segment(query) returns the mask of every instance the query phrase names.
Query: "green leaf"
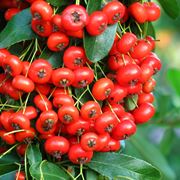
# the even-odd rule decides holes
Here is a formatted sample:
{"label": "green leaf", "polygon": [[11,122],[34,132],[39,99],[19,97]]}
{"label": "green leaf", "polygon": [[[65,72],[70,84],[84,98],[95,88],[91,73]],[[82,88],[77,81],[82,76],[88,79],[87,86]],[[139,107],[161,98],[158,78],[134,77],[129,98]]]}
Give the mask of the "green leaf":
{"label": "green leaf", "polygon": [[39,149],[39,145],[37,144],[35,145],[29,145],[26,153],[27,155],[28,160],[30,165],[33,165],[34,164],[42,161],[42,157],[41,153]]}
{"label": "green leaf", "polygon": [[48,1],[51,5],[59,7],[62,6],[69,4],[70,3],[66,0],[47,0],[47,3]]}
{"label": "green leaf", "polygon": [[167,156],[170,152],[172,148],[173,142],[175,135],[175,134],[172,128],[168,128],[164,133],[163,137],[160,143],[160,149],[163,154]]}
{"label": "green leaf", "polygon": [[91,95],[89,94],[86,87],[84,88],[78,88],[80,89],[75,88],[74,91],[74,92],[76,96],[80,102],[84,103],[90,100],[91,99],[92,99]]}
{"label": "green leaf", "polygon": [[180,10],[178,5],[177,0],[158,0],[161,5],[166,13],[172,18],[174,19],[178,17],[179,13]]}
{"label": "green leaf", "polygon": [[99,176],[97,172],[90,169],[87,169],[85,174],[86,176],[86,180],[94,180],[98,179],[98,175]]}
{"label": "green leaf", "polygon": [[100,10],[102,3],[103,3],[102,0],[89,0],[88,3],[87,8],[87,12],[90,14],[95,11]]}
{"label": "green leaf", "polygon": [[94,170],[102,175],[110,178],[111,179],[117,177],[121,179],[125,179],[140,180],[144,179],[149,180],[159,180],[160,178],[160,174],[158,170],[154,167],[148,163],[142,160],[129,156],[110,152],[112,153],[96,153],[90,163],[87,164],[88,167]]}
{"label": "green leaf", "polygon": [[[116,35],[117,24],[115,24],[113,25],[108,27],[105,31],[105,32],[98,36],[91,36],[86,32],[85,31],[84,46],[86,54],[90,61],[95,62],[96,62],[102,59],[106,56],[108,55],[108,53],[112,46],[114,41],[115,33]],[[101,0],[89,0],[88,3],[87,7],[87,11],[90,15],[93,11],[100,10],[104,2]]]}
{"label": "green leaf", "polygon": [[180,95],[180,90],[179,86],[180,78],[180,70],[176,69],[169,69],[167,73],[167,77],[170,83],[178,95]]}
{"label": "green leaf", "polygon": [[174,180],[175,178],[175,174],[174,172],[169,165],[167,161],[163,155],[159,150],[159,149],[154,146],[153,144],[146,140],[142,134],[138,133],[135,133],[137,134],[130,138],[130,142],[137,151],[141,154],[142,158],[150,163],[159,169],[163,175],[164,179],[170,180]]}
{"label": "green leaf", "polygon": [[12,179],[13,180],[17,171],[16,169],[16,171],[12,171],[7,173],[0,176],[0,180],[11,180]]}
{"label": "green leaf", "polygon": [[2,175],[14,170],[18,169],[18,166],[14,164],[10,163],[6,163],[8,164],[0,164],[0,175]]}
{"label": "green leaf", "polygon": [[31,21],[32,17],[29,9],[25,9],[13,17],[12,20],[10,20],[4,29],[0,34],[0,48],[5,48],[10,46],[14,44],[25,40],[29,40],[35,38],[36,36],[31,29]]}
{"label": "green leaf", "polygon": [[87,56],[90,61],[95,62],[99,61],[108,55],[108,53],[110,50],[113,44],[115,35],[116,34],[117,24],[113,24],[115,25],[108,26],[104,33],[98,36],[89,36],[87,32],[85,33],[84,44],[85,51]]}
{"label": "green leaf", "polygon": [[149,35],[155,38],[156,38],[156,33],[153,25],[150,21],[148,24],[147,32],[146,35]]}
{"label": "green leaf", "polygon": [[12,164],[16,162],[18,163],[20,160],[20,158],[18,157],[16,152],[12,152],[7,154],[1,158],[0,159],[0,164]]}
{"label": "green leaf", "polygon": [[44,160],[40,163],[33,164],[30,168],[30,172],[31,176],[37,180],[43,179],[44,180],[68,180],[69,178],[69,176],[58,166],[53,163],[49,162]]}
{"label": "green leaf", "polygon": [[137,106],[138,96],[136,93],[135,95],[127,96],[129,97],[125,98],[125,106],[126,110],[130,111],[134,110]]}
{"label": "green leaf", "polygon": [[63,62],[63,52],[53,52],[51,51],[46,48],[45,48],[40,56],[40,58],[44,58],[45,59],[51,64],[53,68],[57,68],[61,66],[62,66]]}

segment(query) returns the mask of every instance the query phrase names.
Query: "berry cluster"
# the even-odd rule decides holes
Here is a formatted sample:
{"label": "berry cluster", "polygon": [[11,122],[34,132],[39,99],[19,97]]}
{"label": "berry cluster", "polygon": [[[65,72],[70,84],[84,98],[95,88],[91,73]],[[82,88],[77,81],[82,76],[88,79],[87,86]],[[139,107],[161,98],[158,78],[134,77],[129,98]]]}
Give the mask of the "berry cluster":
{"label": "berry cluster", "polygon": [[152,2],[145,2],[142,4],[139,2],[136,2],[132,3],[129,7],[129,11],[130,15],[139,23],[142,23],[156,21],[158,18],[159,20],[160,14],[160,8],[156,3]]}
{"label": "berry cluster", "polygon": [[49,4],[44,1],[35,1],[31,6],[31,12],[33,17],[32,22],[32,29],[39,35],[43,37],[48,37],[47,44],[48,48],[53,51],[62,51],[68,46],[69,42],[69,36],[79,38],[83,38],[83,33],[84,27],[88,33],[92,36],[96,36],[102,34],[106,29],[108,25],[115,24],[123,18],[125,14],[125,6],[121,2],[115,1],[109,3],[103,7],[102,11],[95,11],[89,16],[84,7],[80,5],[70,5],[63,10],[61,14],[53,14],[53,9]]}
{"label": "berry cluster", "polygon": [[[119,22],[124,23],[128,18],[128,12],[139,23],[143,23],[147,21],[153,21],[159,18],[160,12],[159,7],[154,3],[150,2],[142,4],[138,2],[134,3],[127,8],[120,1],[113,1],[106,4],[101,11],[96,11],[89,15],[86,10],[82,5],[71,4],[64,9],[61,14],[53,14],[53,9],[46,1],[38,0],[32,3],[30,8],[32,15],[32,29],[41,37],[48,37],[47,42],[48,48],[52,51],[63,51],[63,67],[54,68],[46,59],[38,58],[33,58],[39,55],[35,52],[31,60],[23,61],[17,56],[13,55],[6,49],[0,49],[0,65],[3,71],[0,75],[0,93],[13,99],[20,102],[20,106],[4,104],[4,107],[10,107],[1,111],[0,118],[0,137],[7,144],[12,145],[17,142],[22,143],[17,146],[17,151],[20,156],[24,155],[28,143],[35,141],[43,142],[45,152],[60,161],[66,153],[70,161],[76,164],[82,164],[90,161],[95,151],[101,152],[116,151],[120,150],[120,141],[132,135],[136,132],[136,125],[147,122],[155,114],[155,109],[152,104],[154,97],[152,92],[156,84],[152,76],[158,72],[161,68],[161,61],[153,51],[155,47],[155,41],[150,35],[143,38],[138,38],[134,33],[126,31],[122,34],[117,33],[112,47],[107,58],[99,62],[93,63],[87,58],[84,48],[81,46],[69,45],[70,37],[82,38],[84,29],[92,36],[97,36],[104,32],[107,26]],[[125,105],[126,100],[134,95],[138,95],[138,100],[133,109],[128,109]],[[146,16],[136,15],[144,10]],[[105,71],[102,66],[107,66]],[[86,99],[84,103],[83,99],[84,95]],[[77,91],[82,93],[78,96]]]}

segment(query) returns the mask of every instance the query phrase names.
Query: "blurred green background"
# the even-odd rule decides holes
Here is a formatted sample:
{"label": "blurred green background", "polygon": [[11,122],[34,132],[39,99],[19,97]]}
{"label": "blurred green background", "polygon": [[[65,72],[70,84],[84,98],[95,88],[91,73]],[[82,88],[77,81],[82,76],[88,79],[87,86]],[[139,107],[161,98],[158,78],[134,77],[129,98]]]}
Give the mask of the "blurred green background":
{"label": "blurred green background", "polygon": [[[156,75],[157,84],[156,88],[154,92],[156,99],[155,103],[156,109],[156,114],[154,118],[144,125],[139,126],[137,134],[128,140],[126,143],[125,153],[145,160],[149,162],[160,169],[163,179],[167,180],[171,180],[180,179],[180,16],[174,20],[168,17],[162,9],[162,14],[160,20],[154,23],[153,24],[156,30],[156,39],[161,41],[157,41],[157,45],[155,51],[161,60],[163,65],[162,69],[158,75]],[[179,7],[180,5],[180,1],[178,1]]]}

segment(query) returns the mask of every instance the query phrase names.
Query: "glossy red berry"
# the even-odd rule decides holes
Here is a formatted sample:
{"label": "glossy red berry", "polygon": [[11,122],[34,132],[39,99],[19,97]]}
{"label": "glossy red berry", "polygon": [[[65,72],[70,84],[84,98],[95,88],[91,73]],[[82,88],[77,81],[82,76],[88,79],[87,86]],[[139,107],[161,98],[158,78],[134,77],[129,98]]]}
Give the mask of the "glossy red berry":
{"label": "glossy red berry", "polygon": [[73,83],[75,79],[75,75],[73,71],[68,68],[59,68],[55,70],[53,70],[51,79],[52,79],[53,84],[58,87],[64,87],[64,88],[69,86]]}
{"label": "glossy red berry", "polygon": [[44,20],[40,19],[32,19],[31,24],[32,30],[37,34],[42,37],[47,37],[52,33],[53,29],[51,22],[49,21]]}
{"label": "glossy red berry", "polygon": [[49,154],[58,159],[62,159],[61,158],[62,155],[67,153],[69,149],[70,145],[69,146],[69,141],[65,138],[62,136],[53,136],[55,137],[51,137],[47,139],[44,145],[45,151]]}
{"label": "glossy red berry", "polygon": [[136,35],[130,32],[126,32],[126,33],[122,35],[121,39],[117,42],[117,49],[120,53],[125,54],[134,46],[137,40],[137,39]]}
{"label": "glossy red berry", "polygon": [[47,60],[43,59],[38,59],[34,60],[29,69],[28,75],[32,81],[40,84],[43,84],[49,82],[49,81],[51,77],[52,71],[52,67],[51,65]]}
{"label": "glossy red berry", "polygon": [[122,19],[125,13],[125,7],[121,2],[117,1],[113,1],[108,3],[103,7],[102,11],[107,15],[108,19],[108,24],[114,24],[118,22],[118,21]]}
{"label": "glossy red berry", "polygon": [[26,178],[25,177],[25,173],[22,171],[18,171],[17,173],[16,171],[15,178],[17,180],[25,180]]}
{"label": "glossy red berry", "polygon": [[124,98],[126,97],[128,92],[126,87],[118,85],[119,84],[114,84],[114,88],[111,92],[108,98],[108,102],[111,104],[113,104],[120,103],[123,99]]}
{"label": "glossy red berry", "polygon": [[147,14],[146,9],[143,4],[142,4],[139,2],[135,2],[133,3],[129,6],[128,10],[131,16],[139,23],[145,23],[147,20]]}
{"label": "glossy red berry", "polygon": [[92,36],[96,36],[101,34],[106,30],[108,21],[107,15],[104,12],[100,11],[94,11],[89,17],[89,22],[87,26],[86,27],[87,32]]}
{"label": "glossy red berry", "polygon": [[41,19],[47,21],[51,20],[51,18],[53,14],[53,10],[51,6],[46,2],[41,0],[37,1],[34,1],[31,6],[30,8],[32,15],[34,19]]}
{"label": "glossy red berry", "polygon": [[28,93],[33,91],[35,87],[34,82],[29,78],[22,75],[18,75],[14,77],[12,81],[12,86],[17,89],[25,92]]}
{"label": "glossy red berry", "polygon": [[155,109],[153,105],[150,103],[144,103],[142,104],[136,109],[132,112],[133,117],[134,115],[135,123],[137,124],[144,123],[148,121],[152,118],[155,113]]}
{"label": "glossy red berry", "polygon": [[34,103],[36,107],[42,111],[51,110],[52,108],[52,104],[50,100],[44,95],[36,95],[33,100]]}
{"label": "glossy red berry", "polygon": [[106,78],[102,78],[100,79],[94,83],[92,90],[92,93],[94,97],[98,100],[103,100],[107,99],[110,94],[114,88],[114,84],[110,79]]}
{"label": "glossy red berry", "polygon": [[107,132],[110,133],[112,132],[113,128],[115,128],[115,127],[118,123],[118,121],[113,112],[108,111],[99,116],[95,122],[95,131],[96,129],[97,133],[102,134]]}
{"label": "glossy red berry", "polygon": [[82,29],[87,25],[89,21],[89,17],[87,13],[85,8],[83,6],[79,5],[72,4],[74,5],[70,5],[63,10],[62,15],[62,25],[65,30],[74,31],[78,31]]}
{"label": "glossy red berry", "polygon": [[55,14],[52,18],[51,20],[53,28],[53,32],[63,32],[64,30],[62,24],[62,22],[61,15],[57,14]]}
{"label": "glossy red berry", "polygon": [[58,112],[58,116],[60,121],[65,124],[67,124],[77,121],[79,118],[79,112],[77,108],[75,107],[73,106],[75,105],[63,105],[63,106],[59,108]]}
{"label": "glossy red berry", "polygon": [[112,138],[117,140],[121,140],[125,139],[130,136],[134,134],[135,134],[136,130],[136,126],[134,122],[130,120],[126,120],[124,121],[123,121],[119,123],[118,124],[113,130],[112,133]]}
{"label": "glossy red berry", "polygon": [[99,104],[97,102],[93,101],[87,101],[86,103],[82,105],[80,112],[81,116],[84,120],[90,121],[91,120],[95,120],[100,116],[101,112],[101,108]]}
{"label": "glossy red berry", "polygon": [[87,163],[92,159],[93,155],[93,151],[87,151],[83,150],[80,144],[74,144],[76,145],[72,145],[69,150],[68,154],[68,158],[71,159],[69,160],[75,164],[83,164]]}
{"label": "glossy red berry", "polygon": [[5,72],[6,73],[12,75],[10,76],[15,76],[20,74],[22,71],[22,64],[20,60],[17,56],[13,55],[8,55],[8,57],[7,55],[5,59],[4,57],[4,61],[2,63],[3,68]]}
{"label": "glossy red berry", "polygon": [[80,116],[78,120],[67,125],[67,132],[71,135],[81,136],[83,134],[89,131],[90,127],[90,123],[89,122],[84,120],[83,120]]}
{"label": "glossy red berry", "polygon": [[12,20],[11,19],[12,17],[16,15],[16,14],[20,12],[20,9],[16,8],[11,8],[7,9],[4,15],[6,21]]}
{"label": "glossy red berry", "polygon": [[97,149],[99,145],[99,138],[97,134],[92,132],[88,132],[84,134],[81,136],[81,139],[80,144],[82,148],[86,151],[93,151]]}
{"label": "glossy red berry", "polygon": [[151,50],[151,46],[148,42],[143,39],[139,40],[138,40],[136,44],[131,48],[130,53],[132,58],[139,59],[145,57],[149,54]]}
{"label": "glossy red berry", "polygon": [[63,106],[64,105],[74,105],[74,101],[72,97],[66,94],[58,94],[60,95],[56,95],[53,99],[53,103],[54,107],[59,108]]}
{"label": "glossy red berry", "polygon": [[117,72],[117,76],[116,78],[119,84],[122,85],[135,84],[140,80],[141,76],[141,70],[139,66],[135,64],[130,64],[125,66],[120,68]]}
{"label": "glossy red berry", "polygon": [[159,18],[161,14],[161,10],[159,6],[160,5],[158,5],[154,2],[146,2],[145,1],[144,6],[146,9],[147,17],[147,21],[151,21],[149,22],[156,21],[158,18],[159,20]]}
{"label": "glossy red berry", "polygon": [[69,39],[67,35],[61,32],[56,32],[52,33],[48,38],[47,43],[48,48],[52,51],[61,51],[65,49],[68,45],[69,43]]}
{"label": "glossy red berry", "polygon": [[30,121],[24,114],[18,113],[13,113],[10,118],[9,121],[9,122],[11,126],[11,130],[27,129],[31,128],[30,127]]}
{"label": "glossy red berry", "polygon": [[80,67],[84,66],[84,63],[85,65],[87,59],[85,53],[84,49],[81,47],[74,46],[70,46],[70,47],[66,49],[64,53],[63,58],[64,65],[68,68],[73,69],[71,70],[78,69]]}
{"label": "glossy red berry", "polygon": [[81,67],[79,68],[74,70],[74,72],[75,78],[73,83],[72,84],[73,86],[77,88],[81,88],[85,87],[90,84],[93,80],[94,78],[94,74],[93,70],[87,67]]}

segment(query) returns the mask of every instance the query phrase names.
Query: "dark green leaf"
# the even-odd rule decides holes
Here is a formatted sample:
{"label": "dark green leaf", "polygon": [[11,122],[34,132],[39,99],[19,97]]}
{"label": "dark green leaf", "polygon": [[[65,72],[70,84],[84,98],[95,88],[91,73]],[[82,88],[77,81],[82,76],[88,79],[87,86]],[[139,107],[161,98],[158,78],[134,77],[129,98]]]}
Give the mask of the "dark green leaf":
{"label": "dark green leaf", "polygon": [[77,89],[77,87],[74,91],[76,96],[80,102],[84,103],[91,99],[92,99],[86,88],[81,88]]}
{"label": "dark green leaf", "polygon": [[10,163],[6,163],[8,164],[0,164],[0,175],[2,175],[14,170],[18,169],[18,166],[14,164]]}
{"label": "dark green leaf", "polygon": [[15,175],[17,171],[16,169],[16,171],[12,171],[7,173],[0,176],[0,180],[11,180],[15,179]]}
{"label": "dark green leaf", "polygon": [[157,148],[151,143],[144,138],[142,134],[135,133],[137,134],[130,138],[130,142],[131,142],[134,148],[135,149],[141,154],[142,158],[150,163],[159,169],[163,175],[164,178],[170,180],[174,180],[175,178],[175,174],[169,165],[167,161],[158,148]]}
{"label": "dark green leaf", "polygon": [[88,3],[87,8],[87,12],[90,14],[95,11],[100,10],[102,4],[102,0],[89,0]]}
{"label": "dark green leaf", "polygon": [[160,178],[160,174],[158,170],[154,167],[148,163],[142,160],[129,156],[116,153],[96,153],[90,163],[87,164],[88,167],[96,171],[102,175],[109,177],[111,179],[117,177],[121,179],[127,179],[140,180],[144,179],[149,180],[159,180]]}
{"label": "dark green leaf", "polygon": [[167,77],[170,83],[178,95],[180,95],[180,90],[179,86],[180,78],[180,70],[176,69],[169,69],[167,73]]}
{"label": "dark green leaf", "polygon": [[177,0],[158,0],[161,5],[166,13],[172,18],[174,19],[178,17],[180,9],[178,5]]}
{"label": "dark green leaf", "polygon": [[168,155],[170,153],[173,143],[173,142],[175,135],[174,130],[172,128],[168,128],[164,133],[163,137],[160,143],[160,149],[161,151],[164,155]]}
{"label": "dark green leaf", "polygon": [[149,21],[146,35],[149,35],[155,38],[156,38],[156,35],[154,27],[152,23],[150,22]]}
{"label": "dark green leaf", "polygon": [[66,0],[47,0],[47,3],[48,1],[51,5],[61,7],[59,6],[63,6],[68,4],[70,3]]}
{"label": "dark green leaf", "polygon": [[29,40],[35,38],[36,36],[31,29],[31,14],[29,9],[25,9],[13,17],[12,20],[10,20],[4,29],[0,34],[0,48],[5,48],[10,46],[14,44],[25,40]]}
{"label": "dark green leaf", "polygon": [[90,169],[86,170],[86,180],[96,180],[98,177],[98,173],[97,172]]}
{"label": "dark green leaf", "polygon": [[[102,59],[106,56],[108,55],[108,53],[112,46],[116,32],[117,26],[117,24],[113,25],[108,27],[103,34],[102,34],[98,36],[91,36],[86,32],[85,31],[84,46],[86,54],[90,61],[95,62],[96,62]],[[101,0],[89,0],[88,3],[87,8],[87,12],[90,14],[95,11],[100,10],[102,6],[105,3]]]}
{"label": "dark green leaf", "polygon": [[89,36],[87,32],[85,33],[84,44],[85,51],[87,56],[90,61],[95,62],[99,61],[108,55],[108,53],[110,50],[113,44],[115,35],[116,34],[117,24],[115,24],[113,25],[108,27],[105,31],[105,32],[98,36]]}
{"label": "dark green leaf", "polygon": [[137,106],[138,96],[136,93],[135,95],[127,96],[129,97],[125,98],[125,106],[126,110],[130,111],[134,110]]}
{"label": "dark green leaf", "polygon": [[23,45],[18,43],[13,45],[8,49],[10,52],[11,53],[14,55],[20,56],[24,49],[24,47],[22,46]]}
{"label": "dark green leaf", "polygon": [[29,145],[26,154],[27,152],[27,157],[30,165],[33,165],[34,164],[42,161],[42,157],[39,147],[38,143],[37,145]]}
{"label": "dark green leaf", "polygon": [[37,163],[32,165],[30,168],[30,172],[31,176],[37,180],[43,179],[44,180],[68,180],[69,178],[69,176],[58,166],[53,163],[51,163],[47,161],[42,161],[41,163]]}
{"label": "dark green leaf", "polygon": [[12,164],[16,162],[18,163],[20,160],[20,158],[18,157],[16,152],[12,152],[8,154],[7,154],[1,158],[0,159],[0,164]]}
{"label": "dark green leaf", "polygon": [[63,52],[53,52],[49,50],[46,48],[45,48],[40,56],[40,58],[44,58],[45,59],[50,63],[51,63],[52,67],[54,68],[58,68],[58,67],[62,66],[63,62]]}

